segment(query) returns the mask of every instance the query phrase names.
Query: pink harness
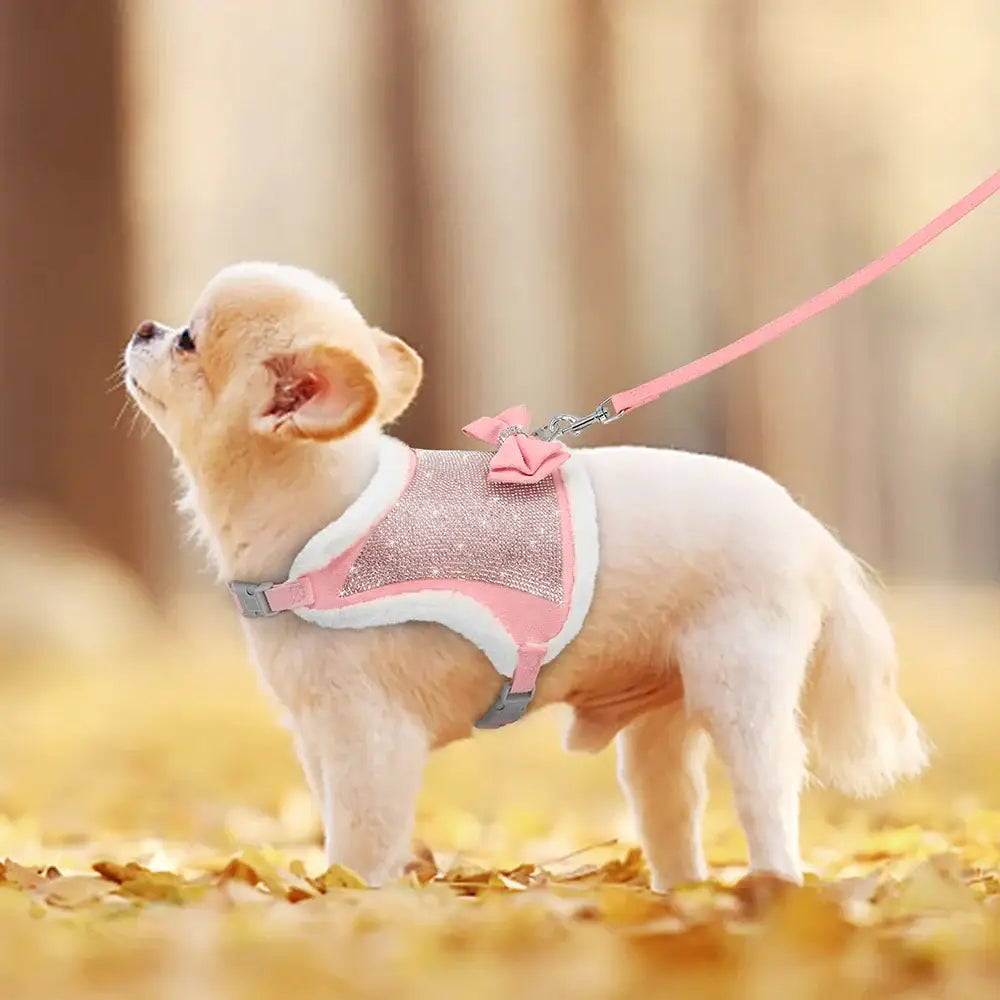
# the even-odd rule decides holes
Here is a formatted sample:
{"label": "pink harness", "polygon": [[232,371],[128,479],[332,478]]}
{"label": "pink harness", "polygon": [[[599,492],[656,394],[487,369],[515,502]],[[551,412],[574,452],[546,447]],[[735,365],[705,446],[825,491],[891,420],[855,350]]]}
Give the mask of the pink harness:
{"label": "pink harness", "polygon": [[481,453],[411,451],[399,442],[385,437],[382,460],[372,483],[344,515],[313,538],[298,555],[285,584],[234,582],[229,585],[243,616],[256,617],[290,610],[322,626],[356,628],[410,621],[437,621],[466,636],[483,650],[506,679],[496,702],[476,726],[493,729],[520,718],[530,702],[539,668],[554,657],[578,634],[591,602],[597,565],[597,528],[594,502],[585,466],[555,439],[616,418],[759,348],[843,300],[903,262],[1000,190],[999,170],[889,252],[790,311],[727,346],[635,388],[610,396],[584,417],[560,414],[529,436],[527,411],[520,406],[466,426],[466,433],[495,445],[493,457]]}
{"label": "pink harness", "polygon": [[[519,719],[531,702],[539,669],[561,652],[580,630],[591,602],[597,565],[597,523],[593,496],[584,460],[556,444],[536,443],[545,454],[545,467],[508,475],[494,467],[501,452],[521,466],[521,448],[502,445],[515,436],[529,440],[524,427],[502,422],[495,436],[505,438],[495,456],[481,452],[412,450],[393,438],[382,438],[378,471],[360,497],[343,515],[312,538],[295,559],[286,584],[230,584],[243,615],[256,616],[291,610],[312,623],[331,628],[361,628],[413,621],[437,622],[463,635],[482,650],[505,680],[498,699],[476,726],[491,729]],[[510,414],[526,422],[528,414],[520,409]]]}

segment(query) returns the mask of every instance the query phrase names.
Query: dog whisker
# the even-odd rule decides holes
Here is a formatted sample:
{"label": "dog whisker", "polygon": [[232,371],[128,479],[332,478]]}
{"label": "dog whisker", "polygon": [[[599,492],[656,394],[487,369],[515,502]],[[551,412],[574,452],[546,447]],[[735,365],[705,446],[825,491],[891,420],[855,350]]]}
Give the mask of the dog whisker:
{"label": "dog whisker", "polygon": [[132,417],[126,435],[127,437],[131,438],[136,426],[141,411],[136,407],[133,411]]}
{"label": "dog whisker", "polygon": [[116,416],[112,425],[112,430],[117,429],[122,417],[129,405],[129,400],[127,399],[120,408]]}

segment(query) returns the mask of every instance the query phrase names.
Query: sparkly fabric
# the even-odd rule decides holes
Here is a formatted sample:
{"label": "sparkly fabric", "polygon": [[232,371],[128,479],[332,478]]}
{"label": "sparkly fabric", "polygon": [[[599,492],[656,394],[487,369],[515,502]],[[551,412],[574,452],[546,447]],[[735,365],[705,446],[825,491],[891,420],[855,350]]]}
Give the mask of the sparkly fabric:
{"label": "sparkly fabric", "polygon": [[559,603],[563,600],[563,561],[559,504],[556,489],[551,477],[534,484],[490,483],[486,477],[490,455],[481,452],[415,450],[416,466],[411,484],[368,538],[351,567],[340,594],[343,598],[397,583],[438,578],[473,581],[499,585]]}

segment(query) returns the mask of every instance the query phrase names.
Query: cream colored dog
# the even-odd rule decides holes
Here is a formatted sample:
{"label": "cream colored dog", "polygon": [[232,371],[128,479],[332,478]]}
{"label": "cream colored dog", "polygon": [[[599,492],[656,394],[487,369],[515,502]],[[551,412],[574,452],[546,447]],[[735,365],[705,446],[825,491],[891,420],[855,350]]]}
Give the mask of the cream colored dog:
{"label": "cream colored dog", "polygon": [[[601,558],[593,604],[581,633],[541,674],[534,704],[569,703],[575,714],[566,742],[570,749],[598,750],[617,734],[621,782],[637,819],[656,890],[707,877],[700,830],[706,795],[704,770],[709,736],[729,773],[752,868],[801,881],[797,812],[809,745],[818,777],[850,794],[873,795],[923,768],[926,756],[918,726],[896,692],[893,639],[853,557],[770,477],[733,461],[670,450],[612,447],[578,451],[591,475],[599,513]],[[135,400],[173,447],[187,486],[186,500],[225,580],[283,580],[301,546],[354,502],[375,471],[382,428],[405,410],[421,382],[421,359],[400,340],[370,326],[336,287],[306,270],[252,262],[224,269],[204,290],[184,331],[146,322],[126,348],[127,385]],[[375,884],[399,875],[408,860],[415,804],[429,750],[465,736],[495,697],[501,680],[481,651],[441,625],[417,623],[352,630],[327,630],[288,613],[242,622],[256,667],[284,706],[308,782],[322,808],[329,861],[347,865]]]}

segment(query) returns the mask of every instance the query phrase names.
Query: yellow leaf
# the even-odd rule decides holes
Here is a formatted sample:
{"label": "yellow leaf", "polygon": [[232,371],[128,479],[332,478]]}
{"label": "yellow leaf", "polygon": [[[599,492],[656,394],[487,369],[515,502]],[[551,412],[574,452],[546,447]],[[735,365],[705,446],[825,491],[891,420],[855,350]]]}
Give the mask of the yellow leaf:
{"label": "yellow leaf", "polygon": [[882,881],[877,874],[864,877],[855,877],[842,879],[823,885],[822,890],[828,897],[842,904],[869,902],[876,896]]}
{"label": "yellow leaf", "polygon": [[92,864],[92,869],[106,879],[120,885],[135,878],[139,878],[149,874],[149,870],[134,862],[130,862],[124,866],[114,862],[100,861]]}
{"label": "yellow leaf", "polygon": [[600,877],[602,882],[618,884],[634,883],[644,880],[644,868],[642,851],[638,848],[632,848],[627,853],[624,859],[610,861],[600,868]]}
{"label": "yellow leaf", "polygon": [[492,874],[488,883],[491,888],[501,888],[514,891],[525,891],[526,885],[521,882],[511,878],[502,872],[497,871]]}
{"label": "yellow leaf", "polygon": [[671,907],[664,897],[625,885],[615,884],[606,884],[598,887],[598,903],[601,915],[611,924],[638,924],[657,917],[672,915]]}
{"label": "yellow leaf", "polygon": [[243,851],[241,862],[251,869],[272,895],[277,898],[284,898],[286,894],[286,885],[273,864],[265,857],[263,853],[255,849],[250,848]]}
{"label": "yellow leaf", "polygon": [[239,858],[233,858],[217,875],[218,881],[222,883],[234,880],[240,881],[250,886],[255,886],[262,880],[254,868]]}
{"label": "yellow leaf", "polygon": [[790,886],[774,898],[765,920],[765,931],[783,947],[809,953],[823,952],[830,953],[842,948],[855,929],[846,921],[837,903],[823,895],[819,889]]}
{"label": "yellow leaf", "polygon": [[40,888],[45,902],[54,906],[71,909],[94,903],[115,890],[115,884],[102,878],[93,876],[63,876],[47,882]]}
{"label": "yellow leaf", "polygon": [[4,881],[22,890],[32,890],[46,881],[46,876],[39,870],[25,867],[7,858],[4,863]]}
{"label": "yellow leaf", "polygon": [[329,868],[317,880],[323,891],[334,889],[368,889],[367,883],[355,873],[344,866],[335,864]]}
{"label": "yellow leaf", "polygon": [[429,862],[421,858],[415,858],[404,868],[404,875],[408,876],[414,881],[417,886],[425,885],[435,879],[438,873],[436,866],[433,862]]}
{"label": "yellow leaf", "polygon": [[903,917],[930,911],[959,911],[977,906],[977,896],[971,888],[954,876],[946,873],[935,863],[927,861],[916,868],[903,882],[896,893],[888,899],[885,905],[886,912]]}

